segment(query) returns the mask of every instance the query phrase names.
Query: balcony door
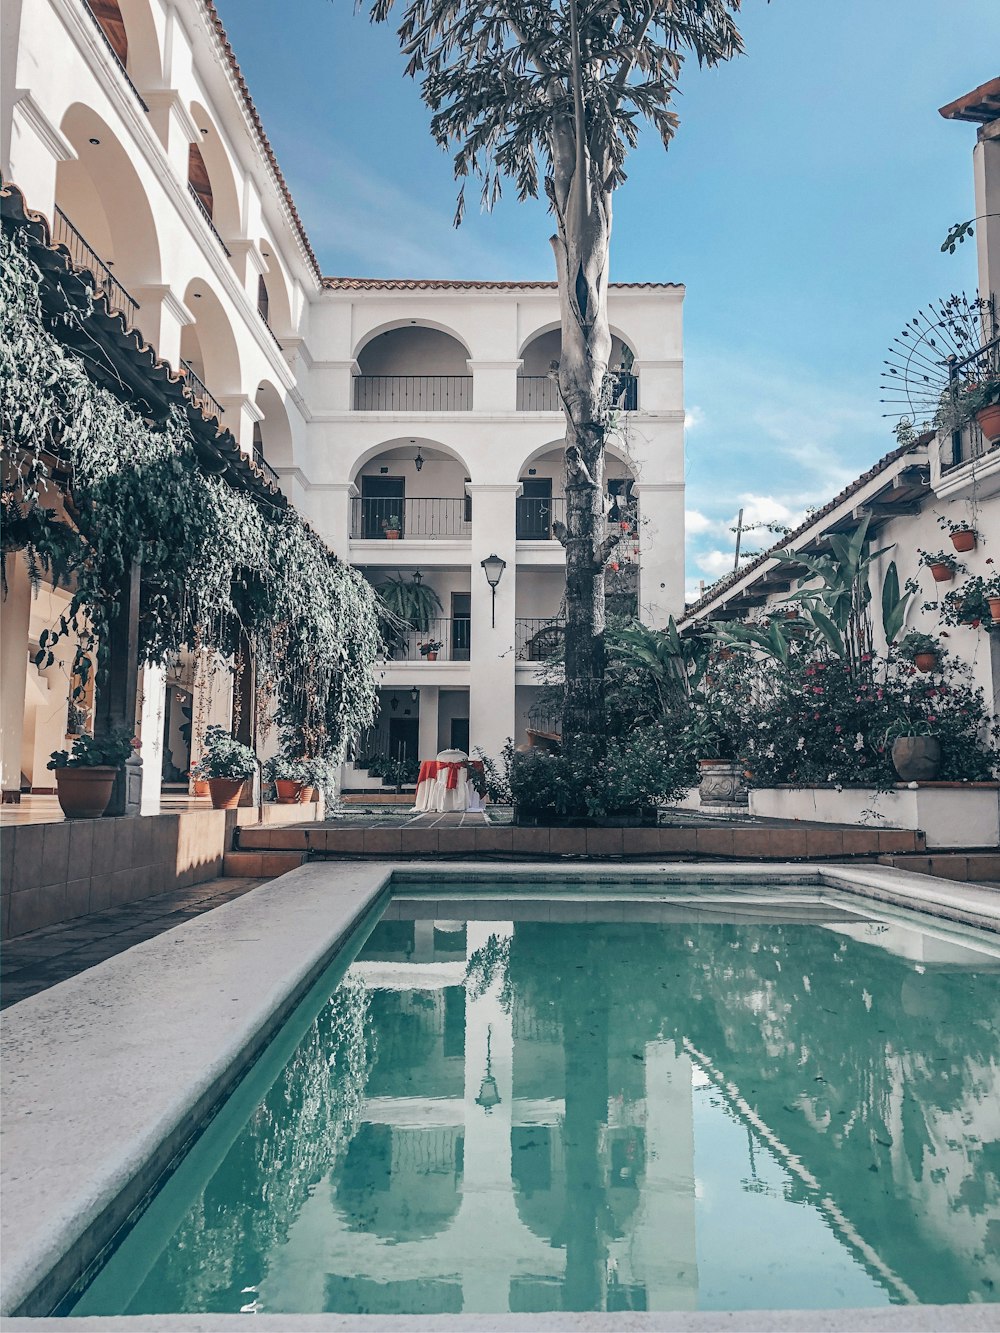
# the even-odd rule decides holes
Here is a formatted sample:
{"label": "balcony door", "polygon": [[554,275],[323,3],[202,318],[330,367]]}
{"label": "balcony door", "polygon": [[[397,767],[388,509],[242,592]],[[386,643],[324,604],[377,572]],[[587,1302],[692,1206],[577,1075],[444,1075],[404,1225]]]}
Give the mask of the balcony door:
{"label": "balcony door", "polygon": [[403,477],[379,475],[361,477],[362,530],[365,539],[384,539],[388,531],[397,531],[403,536],[405,513],[405,481]]}
{"label": "balcony door", "polygon": [[471,593],[453,593],[451,597],[451,661],[470,661],[471,637]]}
{"label": "balcony door", "polygon": [[516,501],[516,540],[548,540],[551,535],[552,509],[552,478],[528,478],[522,480],[522,494]]}

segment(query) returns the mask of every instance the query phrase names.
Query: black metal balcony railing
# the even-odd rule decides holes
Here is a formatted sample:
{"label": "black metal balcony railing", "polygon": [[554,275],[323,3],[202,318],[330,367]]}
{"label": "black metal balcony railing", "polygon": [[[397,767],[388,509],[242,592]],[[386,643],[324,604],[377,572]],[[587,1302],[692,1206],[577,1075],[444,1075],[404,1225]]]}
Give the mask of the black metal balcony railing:
{"label": "black metal balcony railing", "polygon": [[144,111],[148,113],[149,109],[128,73],[126,68],[104,30],[98,17],[87,0],[83,0],[84,7],[87,11],[99,33],[103,43],[127,84]]}
{"label": "black metal balcony railing", "polygon": [[253,461],[264,473],[269,480],[276,484],[280,484],[280,478],[278,473],[270,463],[265,458],[261,450],[256,448],[252,452]]}
{"label": "black metal balcony railing", "polygon": [[56,205],[52,230],[52,241],[67,248],[72,263],[76,269],[87,271],[92,275],[96,289],[103,292],[112,306],[120,310],[126,317],[127,323],[132,326],[139,308],[136,301],[113,275],[107,263],[101,259],[61,209]]}
{"label": "black metal balcony railing", "polygon": [[565,634],[565,620],[560,617],[536,618],[518,618],[515,624],[515,656],[518,661],[545,662],[561,655],[563,649]]}
{"label": "black metal balcony railing", "polygon": [[428,663],[439,661],[469,661],[471,644],[471,619],[467,617],[439,618],[429,621],[427,630],[402,630],[386,644],[388,662]]}
{"label": "black metal balcony railing", "polygon": [[[987,342],[962,359],[956,359],[949,362],[949,384],[954,391],[959,387],[957,382],[964,380],[978,382],[997,377],[1000,372],[1000,335]],[[988,452],[988,444],[976,420],[971,420],[952,432],[951,458],[942,465],[945,470],[973,461]]]}
{"label": "black metal balcony railing", "polygon": [[565,501],[563,497],[541,497],[521,496],[516,499],[516,539],[520,541],[529,540],[541,541],[554,539],[555,535],[552,526],[555,521],[565,522]]}
{"label": "black metal balcony railing", "polygon": [[[467,498],[417,497],[403,499],[391,497],[360,497],[352,500],[351,535],[354,539],[378,540],[468,538],[471,533],[471,501]],[[389,535],[394,532],[399,535],[395,539]]]}
{"label": "black metal balcony railing", "polygon": [[473,377],[469,375],[360,375],[354,379],[354,411],[471,411],[473,399]]}
{"label": "black metal balcony railing", "polygon": [[185,383],[191,393],[194,402],[209,416],[215,415],[221,423],[224,412],[224,408],[210,392],[201,379],[188,362],[181,359],[181,367]]}
{"label": "black metal balcony railing", "polygon": [[[556,381],[548,376],[517,376],[517,411],[560,411],[562,406]],[[638,405],[638,379],[633,373],[623,373],[618,376],[617,392],[612,404],[620,410],[635,411]]]}
{"label": "black metal balcony railing", "polygon": [[188,185],[189,193],[202,217],[211,232],[227,257],[231,259],[231,254],[216,227],[212,217],[193,184],[189,180]]}

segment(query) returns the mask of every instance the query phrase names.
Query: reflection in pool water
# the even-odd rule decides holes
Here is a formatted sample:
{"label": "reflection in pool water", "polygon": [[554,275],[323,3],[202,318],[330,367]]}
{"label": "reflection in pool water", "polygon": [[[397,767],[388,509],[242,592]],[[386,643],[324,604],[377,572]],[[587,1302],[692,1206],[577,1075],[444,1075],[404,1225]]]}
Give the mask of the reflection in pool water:
{"label": "reflection in pool water", "polygon": [[788,908],[787,920],[722,919],[722,910],[612,904],[601,922],[593,904],[549,922],[547,904],[504,905],[504,920],[425,920],[425,903],[395,901],[340,985],[321,1003],[290,1058],[260,1062],[253,1101],[225,1107],[72,1312],[88,1314],[261,1310],[397,1313],[860,1306],[910,1301],[940,1303],[1000,1300],[1000,1003],[996,950],[975,940],[823,906]]}

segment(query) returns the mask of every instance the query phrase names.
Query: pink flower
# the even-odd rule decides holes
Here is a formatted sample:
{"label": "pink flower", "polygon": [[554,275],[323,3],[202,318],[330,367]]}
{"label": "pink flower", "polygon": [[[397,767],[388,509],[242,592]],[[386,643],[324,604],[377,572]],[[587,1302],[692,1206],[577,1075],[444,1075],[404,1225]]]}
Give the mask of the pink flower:
{"label": "pink flower", "polygon": [[835,727],[835,734],[840,734],[842,730],[842,726],[838,725],[836,726]]}
{"label": "pink flower", "polygon": [[929,724],[933,724],[937,721],[937,717],[934,715],[927,715],[927,719],[926,719]]}

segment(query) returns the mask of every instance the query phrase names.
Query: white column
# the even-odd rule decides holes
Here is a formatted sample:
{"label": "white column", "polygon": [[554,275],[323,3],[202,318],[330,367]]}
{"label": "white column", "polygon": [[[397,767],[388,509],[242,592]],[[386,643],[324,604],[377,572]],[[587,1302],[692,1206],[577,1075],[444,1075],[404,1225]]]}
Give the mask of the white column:
{"label": "white column", "polygon": [[132,293],[140,304],[137,322],[146,340],[151,344],[159,357],[179,370],[180,364],[181,332],[184,327],[195,322],[195,316],[167,284],[152,284],[135,288]]}
{"label": "white column", "polygon": [[19,802],[21,761],[26,685],[28,638],[30,615],[31,588],[25,561],[20,553],[12,553],[5,558],[7,593],[0,604],[0,756],[3,800]]}
{"label": "white column", "polygon": [[224,424],[237,440],[244,454],[252,453],[253,437],[253,425],[263,420],[265,414],[249,395],[242,394],[217,395],[218,400],[225,411]]}
{"label": "white column", "polygon": [[9,163],[4,165],[4,172],[24,193],[26,206],[52,218],[55,200],[57,167],[60,161],[76,160],[78,154],[58,128],[50,121],[27,89],[14,89],[12,98]]}
{"label": "white column", "polygon": [[[352,500],[359,496],[359,490],[353,482],[343,483],[320,483],[310,485],[303,495],[304,506],[303,514],[330,548],[343,560],[348,561],[351,523]],[[279,470],[284,484],[285,471]]]}
{"label": "white column", "polygon": [[632,369],[638,380],[638,404],[640,412],[669,411],[678,409],[683,402],[683,359],[677,358],[635,360]]}
{"label": "white column", "polygon": [[636,488],[639,494],[639,540],[640,552],[639,583],[639,615],[644,624],[661,629],[671,614],[678,617],[684,610],[684,482],[641,482]]}
{"label": "white column", "polygon": [[267,266],[259,245],[255,239],[236,239],[227,241],[227,246],[230,250],[234,269],[242,281],[252,305],[256,308],[258,299],[258,279],[266,276]]}
{"label": "white column", "polygon": [[176,88],[145,91],[143,97],[149,107],[149,117],[155,133],[165,148],[173,173],[187,185],[189,167],[189,148],[192,143],[200,143],[202,138],[200,130]]}
{"label": "white column", "polygon": [[976,215],[978,219],[975,225],[979,278],[979,292],[985,298],[991,295],[1000,299],[1000,140],[995,138],[978,142],[974,150],[973,159]]}
{"label": "white column", "polygon": [[[513,735],[515,716],[515,597],[516,575],[516,499],[521,490],[520,482],[512,485],[490,485],[468,484],[466,489],[472,497],[471,589],[470,745],[473,752],[478,747],[491,757],[497,758],[506,739]],[[507,562],[496,591],[495,600],[480,563],[494,553]]]}
{"label": "white column", "polygon": [[164,723],[166,698],[165,671],[161,664],[146,664],[142,670],[140,722],[142,773],[141,815],[156,815],[160,813]]}
{"label": "white column", "polygon": [[473,410],[477,412],[512,412],[516,410],[516,400],[517,372],[523,362],[519,359],[498,361],[468,360],[466,364],[473,377]]}
{"label": "white column", "polygon": [[419,689],[418,738],[418,752],[421,760],[434,758],[438,751],[439,707],[440,690],[438,686],[421,685]]}

